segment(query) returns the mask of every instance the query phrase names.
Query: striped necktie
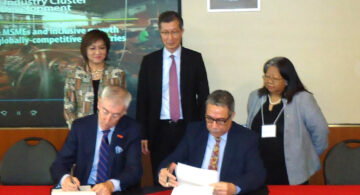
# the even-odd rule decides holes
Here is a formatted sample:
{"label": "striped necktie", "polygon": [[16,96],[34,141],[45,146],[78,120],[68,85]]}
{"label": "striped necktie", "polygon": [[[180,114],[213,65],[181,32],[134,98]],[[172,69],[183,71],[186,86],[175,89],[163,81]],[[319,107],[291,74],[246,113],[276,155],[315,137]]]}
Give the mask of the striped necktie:
{"label": "striped necktie", "polygon": [[213,149],[212,156],[211,156],[208,168],[210,170],[217,170],[219,155],[219,144],[221,140],[220,136],[215,138],[216,142],[216,143]]}
{"label": "striped necktie", "polygon": [[96,183],[101,183],[107,181],[109,177],[109,158],[110,148],[108,139],[108,135],[110,131],[111,130],[104,130],[103,132],[103,136],[101,140],[100,148],[99,153],[99,160],[98,164],[97,171]]}

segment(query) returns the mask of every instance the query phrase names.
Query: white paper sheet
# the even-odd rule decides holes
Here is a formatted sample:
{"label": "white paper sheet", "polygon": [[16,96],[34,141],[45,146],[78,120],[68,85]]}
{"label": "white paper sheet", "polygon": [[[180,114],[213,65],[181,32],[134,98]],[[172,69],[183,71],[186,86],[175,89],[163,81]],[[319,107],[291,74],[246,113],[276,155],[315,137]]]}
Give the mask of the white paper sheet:
{"label": "white paper sheet", "polygon": [[91,187],[90,185],[85,185],[83,186],[79,186],[80,190],[81,191],[69,191],[65,192],[61,190],[63,189],[52,189],[51,194],[52,195],[80,195],[78,194],[83,195],[96,195],[96,192],[90,191]]}
{"label": "white paper sheet", "polygon": [[198,195],[212,195],[213,193],[213,189],[214,188],[209,185],[214,183],[219,182],[219,179],[217,171],[198,168],[180,163],[178,163],[175,170],[177,179],[179,183],[179,186],[174,188],[171,195],[197,194]]}

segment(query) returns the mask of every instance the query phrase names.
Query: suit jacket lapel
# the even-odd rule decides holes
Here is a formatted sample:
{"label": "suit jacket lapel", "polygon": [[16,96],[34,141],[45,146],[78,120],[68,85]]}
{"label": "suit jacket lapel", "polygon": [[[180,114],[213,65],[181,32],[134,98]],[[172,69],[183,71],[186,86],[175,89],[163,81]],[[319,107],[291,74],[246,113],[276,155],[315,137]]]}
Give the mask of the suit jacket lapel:
{"label": "suit jacket lapel", "polygon": [[[184,94],[184,90],[183,86],[186,86],[185,82],[186,78],[187,58],[186,53],[184,51],[183,47],[181,47],[181,52],[180,69],[180,94],[181,96],[185,96]],[[184,101],[185,98],[181,98],[182,101]],[[181,105],[185,105],[183,104],[185,103],[181,102]]]}
{"label": "suit jacket lapel", "polygon": [[195,166],[200,168],[202,165],[203,159],[204,157],[207,144],[209,133],[206,127],[206,125],[204,125],[203,128],[199,134],[200,135],[196,138],[196,143],[199,143],[198,147],[195,148],[198,150],[196,150],[194,158],[195,158],[194,164]]}
{"label": "suit jacket lapel", "polygon": [[90,124],[89,122],[88,127],[88,129],[86,135],[86,140],[88,140],[89,148],[89,155],[85,154],[83,155],[87,155],[87,162],[88,160],[86,171],[87,176],[84,178],[88,178],[90,174],[90,173],[93,163],[95,151],[95,147],[97,135],[98,120],[97,115],[94,115],[94,117]]}
{"label": "suit jacket lapel", "polygon": [[[125,126],[124,117],[126,117],[127,116],[123,116],[115,127],[114,131],[111,138],[110,147],[110,156],[109,158],[110,172],[112,168],[112,166],[111,166],[114,161],[114,160],[116,153],[115,148],[118,147],[124,147],[121,143],[123,138],[127,136],[124,131]],[[120,137],[118,137],[119,135]],[[120,138],[121,136],[122,138]]]}
{"label": "suit jacket lapel", "polygon": [[230,167],[230,164],[229,164],[232,160],[233,153],[235,152],[237,152],[232,149],[235,147],[233,147],[236,143],[238,141],[234,135],[234,131],[236,131],[236,130],[232,128],[234,128],[234,123],[233,123],[230,130],[229,131],[227,136],[227,140],[224,152],[224,154],[222,162],[220,176],[220,181],[225,173],[225,176],[228,169],[226,168]]}
{"label": "suit jacket lapel", "polygon": [[152,79],[154,79],[154,94],[155,92],[157,99],[154,101],[156,101],[156,105],[159,105],[159,111],[155,113],[160,113],[161,108],[162,94],[162,87],[163,63],[163,48],[162,50],[158,52],[155,59],[154,64],[149,68],[153,69],[149,72],[154,75],[149,77]]}

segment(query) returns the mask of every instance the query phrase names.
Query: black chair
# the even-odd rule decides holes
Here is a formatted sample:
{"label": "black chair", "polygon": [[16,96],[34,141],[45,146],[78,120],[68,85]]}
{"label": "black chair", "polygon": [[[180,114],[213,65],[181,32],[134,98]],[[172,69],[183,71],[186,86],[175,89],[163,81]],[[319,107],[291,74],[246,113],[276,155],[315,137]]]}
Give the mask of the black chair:
{"label": "black chair", "polygon": [[324,165],[324,169],[325,183],[328,185],[353,185],[360,184],[360,147],[349,147],[349,144],[360,144],[360,140],[356,140],[350,139],[339,143],[332,148],[328,153],[325,158]]}
{"label": "black chair", "polygon": [[[50,172],[50,167],[57,155],[57,151],[53,145],[48,141],[41,138],[35,137],[29,137],[31,138],[26,138],[17,142],[12,146],[8,150],[3,157],[0,167],[0,182],[4,185],[52,185],[53,183]],[[29,144],[29,142],[37,142],[35,145]]]}

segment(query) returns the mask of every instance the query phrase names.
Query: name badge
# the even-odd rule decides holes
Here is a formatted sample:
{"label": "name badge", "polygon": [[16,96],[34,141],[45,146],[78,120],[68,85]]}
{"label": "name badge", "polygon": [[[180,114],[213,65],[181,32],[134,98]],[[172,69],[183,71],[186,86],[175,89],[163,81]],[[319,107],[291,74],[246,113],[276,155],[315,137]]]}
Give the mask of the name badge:
{"label": "name badge", "polygon": [[262,125],[262,130],[261,137],[264,138],[269,138],[276,137],[276,125]]}

